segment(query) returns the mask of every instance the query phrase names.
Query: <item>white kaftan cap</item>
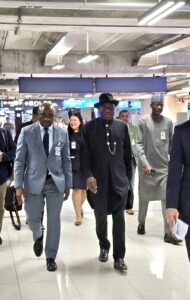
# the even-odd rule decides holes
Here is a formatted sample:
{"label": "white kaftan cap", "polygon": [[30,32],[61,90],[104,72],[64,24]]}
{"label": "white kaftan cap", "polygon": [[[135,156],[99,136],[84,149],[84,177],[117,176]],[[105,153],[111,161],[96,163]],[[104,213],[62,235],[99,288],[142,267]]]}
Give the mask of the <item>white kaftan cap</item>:
{"label": "white kaftan cap", "polygon": [[151,103],[155,103],[162,102],[163,104],[164,100],[164,96],[161,94],[155,94],[157,95],[153,95],[151,98]]}

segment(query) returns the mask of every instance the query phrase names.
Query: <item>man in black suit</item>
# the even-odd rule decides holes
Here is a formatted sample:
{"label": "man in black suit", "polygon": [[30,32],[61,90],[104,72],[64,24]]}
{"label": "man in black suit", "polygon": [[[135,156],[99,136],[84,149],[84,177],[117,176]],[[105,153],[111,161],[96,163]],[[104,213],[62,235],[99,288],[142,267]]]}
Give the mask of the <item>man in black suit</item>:
{"label": "man in black suit", "polygon": [[[4,204],[6,191],[7,187],[7,183],[10,175],[9,172],[10,168],[9,167],[9,162],[14,160],[16,151],[16,146],[13,141],[12,136],[9,130],[3,129],[1,127],[0,132],[0,232],[1,234],[3,220],[4,212]],[[2,243],[2,239],[0,235],[0,246]]]}
{"label": "man in black suit", "polygon": [[[167,217],[168,223],[172,226],[174,221],[176,221],[178,217],[188,224],[190,225],[190,170],[190,121],[188,121],[175,127],[175,129],[172,142],[170,158],[167,186],[166,204],[167,210]],[[190,226],[187,233],[185,238],[189,261],[190,259]]]}
{"label": "man in black suit", "polygon": [[38,106],[34,106],[32,110],[32,119],[29,121],[21,124],[16,133],[16,135],[14,141],[17,145],[17,141],[21,131],[23,127],[29,126],[30,125],[38,121],[39,119]]}
{"label": "man in black suit", "polygon": [[100,117],[85,124],[84,133],[84,145],[81,145],[81,170],[88,186],[87,197],[94,210],[96,222],[96,232],[99,240],[100,250],[99,260],[105,263],[108,259],[108,254],[110,247],[110,243],[107,236],[107,215],[111,214],[113,221],[113,248],[114,268],[123,271],[128,270],[124,261],[125,251],[125,226],[124,213],[128,192],[129,181],[132,175],[131,156],[131,147],[129,134],[127,125],[123,122],[114,118],[114,108],[118,105],[118,101],[114,99],[112,95],[108,93],[100,94],[99,102],[94,105],[99,109]]}

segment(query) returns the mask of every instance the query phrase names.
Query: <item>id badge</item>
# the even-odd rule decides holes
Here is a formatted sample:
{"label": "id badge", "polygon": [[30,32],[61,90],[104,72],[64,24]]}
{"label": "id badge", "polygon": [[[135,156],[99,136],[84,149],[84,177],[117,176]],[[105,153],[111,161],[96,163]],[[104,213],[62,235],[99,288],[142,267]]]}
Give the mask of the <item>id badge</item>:
{"label": "id badge", "polygon": [[55,156],[60,156],[61,154],[61,149],[58,145],[56,148],[55,146]]}
{"label": "id badge", "polygon": [[132,137],[131,144],[133,146],[135,146],[135,141]]}
{"label": "id badge", "polygon": [[166,135],[165,131],[161,131],[160,134],[160,138],[161,140],[165,140],[166,139]]}
{"label": "id badge", "polygon": [[71,149],[76,149],[76,143],[77,142],[73,141],[71,143]]}

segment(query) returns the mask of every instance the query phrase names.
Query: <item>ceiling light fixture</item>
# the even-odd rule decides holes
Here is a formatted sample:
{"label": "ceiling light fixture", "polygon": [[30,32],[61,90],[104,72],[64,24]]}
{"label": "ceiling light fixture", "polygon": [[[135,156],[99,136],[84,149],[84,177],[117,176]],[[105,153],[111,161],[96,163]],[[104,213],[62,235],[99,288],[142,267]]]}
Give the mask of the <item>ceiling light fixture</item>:
{"label": "ceiling light fixture", "polygon": [[86,40],[87,44],[86,45],[86,55],[82,58],[78,60],[79,65],[80,64],[83,63],[85,64],[97,59],[99,56],[100,55],[94,54],[90,54],[89,51],[89,36],[87,32]]}
{"label": "ceiling light fixture", "polygon": [[81,59],[79,60],[78,61],[79,65],[81,63],[88,63],[92,61],[97,59],[99,56],[100,55],[93,55],[89,54],[87,55]]}
{"label": "ceiling light fixture", "polygon": [[138,25],[152,25],[154,24],[163,18],[170,14],[174,11],[181,7],[185,4],[185,1],[175,0],[163,0],[161,1],[149,10],[143,15],[138,19]]}
{"label": "ceiling light fixture", "polygon": [[54,65],[52,67],[53,70],[60,70],[64,68],[65,67],[61,62],[60,64],[60,59],[58,55],[57,59],[58,57],[58,62]]}
{"label": "ceiling light fixture", "polygon": [[150,65],[149,70],[156,70],[165,68],[168,66],[165,64],[157,64],[155,65],[151,66]]}
{"label": "ceiling light fixture", "polygon": [[65,66],[62,64],[56,63],[58,64],[56,64],[51,68],[54,70],[60,70],[64,68]]}
{"label": "ceiling light fixture", "polygon": [[156,64],[149,67],[148,69],[151,70],[157,70],[162,69],[167,67],[167,64],[163,64],[159,63],[159,56],[157,52],[156,55]]}

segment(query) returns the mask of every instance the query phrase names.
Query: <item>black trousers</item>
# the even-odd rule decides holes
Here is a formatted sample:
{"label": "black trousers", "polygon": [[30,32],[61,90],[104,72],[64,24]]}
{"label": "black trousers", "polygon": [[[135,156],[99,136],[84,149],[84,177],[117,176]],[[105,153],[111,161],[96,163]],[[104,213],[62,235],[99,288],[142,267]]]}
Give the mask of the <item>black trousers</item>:
{"label": "black trousers", "polygon": [[190,262],[190,228],[189,226],[188,231],[185,238],[186,246],[189,260]]}
{"label": "black trousers", "polygon": [[[112,226],[113,244],[113,255],[114,259],[120,258],[124,258],[125,254],[125,227],[124,210],[123,210],[112,213],[113,227]],[[107,237],[107,214],[103,214],[98,211],[94,210],[95,217],[96,221],[96,233],[99,240],[99,244],[101,249],[105,249],[109,250],[110,246],[110,243]]]}

